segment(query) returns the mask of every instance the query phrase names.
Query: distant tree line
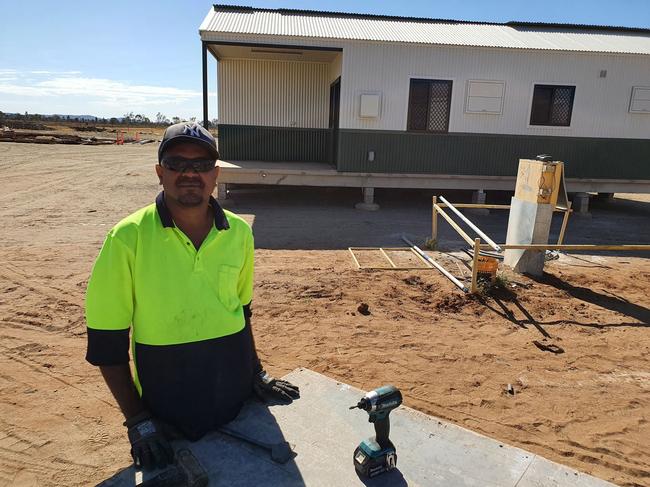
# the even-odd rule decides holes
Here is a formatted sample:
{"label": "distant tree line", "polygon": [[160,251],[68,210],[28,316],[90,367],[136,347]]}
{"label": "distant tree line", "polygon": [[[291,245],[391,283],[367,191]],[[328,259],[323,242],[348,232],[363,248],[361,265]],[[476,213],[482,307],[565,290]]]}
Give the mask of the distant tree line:
{"label": "distant tree line", "polygon": [[[88,116],[52,115],[31,114],[26,111],[24,114],[16,113],[4,113],[0,110],[0,123],[4,120],[40,121],[45,122],[49,121],[56,122],[65,121],[81,123],[86,123],[90,122],[100,124],[120,125],[165,126],[186,121],[193,122],[197,122],[197,117],[192,117],[187,119],[176,116],[169,118],[161,112],[157,113],[153,121],[145,115],[128,112],[124,116],[119,118],[115,117],[108,118]],[[209,121],[209,126],[216,126],[218,121],[215,119]]]}

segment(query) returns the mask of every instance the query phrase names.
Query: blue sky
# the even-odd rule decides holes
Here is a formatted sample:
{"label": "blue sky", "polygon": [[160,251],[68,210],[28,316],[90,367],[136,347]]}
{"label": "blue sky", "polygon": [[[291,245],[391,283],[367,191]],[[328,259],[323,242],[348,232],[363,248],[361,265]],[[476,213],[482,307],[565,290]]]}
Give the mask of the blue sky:
{"label": "blue sky", "polygon": [[[41,0],[20,1],[2,0],[0,12],[0,111],[9,112],[88,114],[108,117],[119,116],[131,111],[153,117],[159,111],[170,117],[201,117],[201,51],[198,28],[213,2],[193,0],[150,0],[98,2],[70,0],[49,1]],[[650,0],[548,0],[533,2],[523,0],[365,1],[252,1],[238,0],[230,3],[269,8],[294,8],[499,22],[512,20],[630,26],[650,28]],[[210,62],[210,92],[215,92],[215,61]],[[211,117],[216,113],[216,96],[210,98]]]}

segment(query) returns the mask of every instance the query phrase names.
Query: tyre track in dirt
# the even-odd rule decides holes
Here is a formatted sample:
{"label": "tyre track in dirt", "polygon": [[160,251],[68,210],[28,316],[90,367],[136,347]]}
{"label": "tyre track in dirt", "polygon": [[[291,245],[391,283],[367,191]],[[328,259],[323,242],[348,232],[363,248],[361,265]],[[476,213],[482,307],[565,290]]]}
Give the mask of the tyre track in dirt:
{"label": "tyre track in dirt", "polygon": [[[3,329],[0,344],[0,425],[0,485],[12,485],[16,482],[41,486],[80,486],[101,481],[129,464],[128,449],[118,409],[104,385],[97,370],[84,361],[85,338],[84,307],[85,287],[92,262],[108,229],[124,215],[121,210],[124,201],[148,198],[146,192],[134,191],[137,178],[124,180],[124,174],[142,171],[150,163],[152,191],[157,191],[153,169],[155,149],[129,148],[123,152],[133,157],[115,158],[116,150],[89,151],[75,147],[37,147],[37,151],[7,143],[0,154],[0,178],[13,189],[0,195],[0,218],[14,229],[0,240],[0,325]],[[49,165],[51,156],[58,161]]]}
{"label": "tyre track in dirt", "polygon": [[[55,374],[49,371],[52,364],[40,362],[32,358],[28,355],[20,353],[20,350],[14,349],[0,345],[0,349],[2,349],[5,357],[18,363],[30,369],[38,375],[45,376],[52,380],[59,382],[65,386],[76,390],[84,394],[89,392],[85,389],[80,387],[72,380],[63,379],[61,372]],[[116,404],[111,401],[107,401],[101,398],[96,399],[117,410]],[[31,347],[41,347],[38,343],[33,342],[24,345]],[[72,376],[76,379],[78,376]],[[58,356],[54,354],[52,356]],[[36,382],[40,382],[38,379]]]}
{"label": "tyre track in dirt", "polygon": [[[20,474],[28,474],[34,477],[39,485],[88,485],[87,480],[103,470],[102,451],[111,449],[111,442],[116,438],[106,433],[107,429],[97,417],[97,405],[113,411],[117,409],[103,391],[98,391],[94,381],[89,381],[88,373],[80,373],[80,369],[86,369],[74,357],[61,351],[70,350],[71,344],[79,339],[55,337],[55,343],[51,346],[37,341],[41,333],[33,332],[28,336],[3,336],[0,348],[1,366],[3,370],[14,370],[14,377],[3,376],[0,385],[0,430],[6,438],[0,439],[0,478],[12,478]],[[23,413],[27,409],[40,418],[29,428],[21,426]],[[78,462],[76,452],[82,450],[92,453],[91,458],[95,463]],[[68,449],[61,449],[60,430],[67,430],[74,433],[62,443],[70,443]],[[75,397],[78,405],[69,410],[66,402],[59,399]]]}

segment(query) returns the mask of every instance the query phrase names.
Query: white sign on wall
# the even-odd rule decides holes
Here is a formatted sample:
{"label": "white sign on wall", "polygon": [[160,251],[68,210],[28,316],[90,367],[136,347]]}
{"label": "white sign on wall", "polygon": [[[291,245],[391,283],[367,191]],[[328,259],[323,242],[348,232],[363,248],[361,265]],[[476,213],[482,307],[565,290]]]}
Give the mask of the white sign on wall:
{"label": "white sign on wall", "polygon": [[503,103],[505,88],[505,81],[468,80],[465,113],[472,113],[501,114],[503,109]]}
{"label": "white sign on wall", "polygon": [[650,87],[633,87],[632,92],[629,111],[632,113],[650,113]]}
{"label": "white sign on wall", "polygon": [[360,95],[360,103],[359,116],[362,118],[370,118],[379,117],[380,113],[380,109],[381,95],[378,93],[364,93]]}

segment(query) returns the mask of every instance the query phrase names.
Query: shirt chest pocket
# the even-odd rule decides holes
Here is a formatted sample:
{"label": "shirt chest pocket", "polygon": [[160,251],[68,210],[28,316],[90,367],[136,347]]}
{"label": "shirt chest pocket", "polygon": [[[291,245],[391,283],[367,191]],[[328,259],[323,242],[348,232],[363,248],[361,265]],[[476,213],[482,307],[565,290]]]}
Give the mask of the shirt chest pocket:
{"label": "shirt chest pocket", "polygon": [[234,266],[226,265],[219,265],[217,270],[216,281],[216,289],[218,298],[222,305],[229,311],[235,311],[240,305],[238,290],[239,268]]}

